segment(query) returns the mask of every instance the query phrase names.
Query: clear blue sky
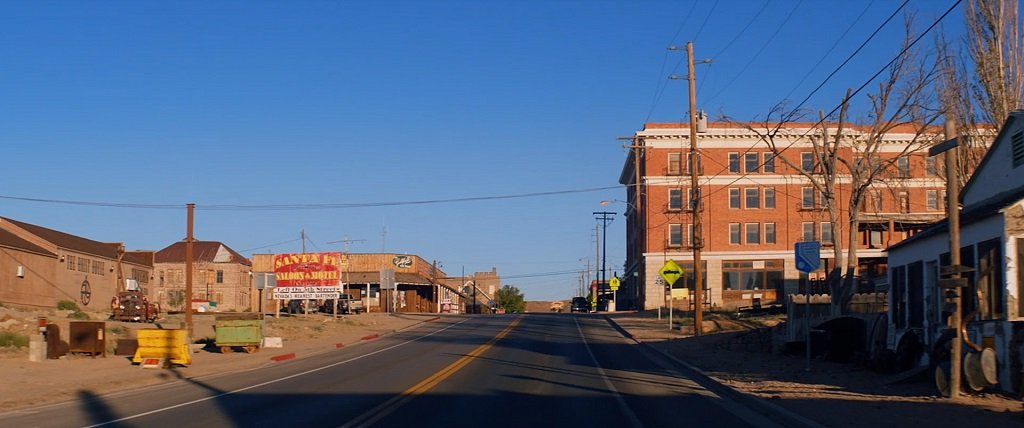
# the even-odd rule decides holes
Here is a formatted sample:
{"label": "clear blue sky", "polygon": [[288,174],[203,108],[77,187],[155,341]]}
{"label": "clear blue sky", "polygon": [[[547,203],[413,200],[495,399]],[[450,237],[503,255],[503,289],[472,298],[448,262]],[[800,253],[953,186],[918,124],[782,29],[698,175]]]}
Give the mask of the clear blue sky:
{"label": "clear blue sky", "polygon": [[[408,1],[0,2],[0,142],[4,152],[0,178],[0,215],[102,241],[122,241],[131,249],[157,250],[185,237],[185,203],[197,203],[195,237],[221,241],[244,254],[300,251],[300,230],[309,236],[308,251],[340,251],[342,238],[364,239],[348,247],[351,252],[404,252],[439,261],[450,275],[496,269],[532,301],[571,297],[579,285],[577,272],[595,259],[595,211],[617,211],[617,220],[608,227],[608,267],[621,272],[624,259],[624,204],[600,205],[600,201],[626,198],[617,180],[627,154],[621,141],[648,122],[681,121],[687,114],[685,81],[668,81],[670,74],[685,75],[684,53],[665,49],[694,40],[697,58],[715,60],[697,68],[698,104],[714,118],[724,115],[743,120],[759,118],[785,98],[799,103],[900,5],[900,1],[761,1]],[[805,105],[829,111],[848,87],[858,87],[896,54],[903,29],[900,15]],[[352,207],[308,210],[209,210],[210,205],[356,204]],[[922,30],[956,0],[911,0]],[[950,34],[960,35],[961,5],[942,22]],[[174,209],[97,206],[90,204],[179,205]],[[27,201],[15,198],[90,202],[84,205]],[[502,198],[549,192],[553,195]]]}

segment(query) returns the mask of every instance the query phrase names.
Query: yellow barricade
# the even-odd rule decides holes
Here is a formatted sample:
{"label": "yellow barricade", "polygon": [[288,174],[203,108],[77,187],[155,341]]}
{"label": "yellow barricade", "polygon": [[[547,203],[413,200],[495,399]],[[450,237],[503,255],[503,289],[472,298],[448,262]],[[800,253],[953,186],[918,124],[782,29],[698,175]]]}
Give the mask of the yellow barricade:
{"label": "yellow barricade", "polygon": [[132,361],[136,363],[142,363],[143,359],[157,358],[166,359],[172,364],[187,365],[191,364],[191,356],[187,338],[189,332],[185,329],[138,329],[137,333],[138,347]]}

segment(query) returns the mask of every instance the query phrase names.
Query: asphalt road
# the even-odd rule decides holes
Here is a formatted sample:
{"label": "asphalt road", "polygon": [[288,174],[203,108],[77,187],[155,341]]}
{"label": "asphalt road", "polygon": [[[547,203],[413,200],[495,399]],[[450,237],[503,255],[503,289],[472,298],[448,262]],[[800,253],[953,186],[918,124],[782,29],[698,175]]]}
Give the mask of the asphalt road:
{"label": "asphalt road", "polygon": [[508,427],[539,426],[636,427],[714,427],[773,426],[771,421],[740,403],[707,390],[686,376],[686,371],[653,352],[628,340],[602,316],[562,314],[512,314],[497,316],[449,317],[357,346],[330,351],[257,369],[196,379],[180,380],[129,392],[100,396],[84,394],[75,401],[24,411],[0,421],[1,426],[117,426],[164,427],[286,426],[323,427],[391,426],[396,427],[469,426]]}

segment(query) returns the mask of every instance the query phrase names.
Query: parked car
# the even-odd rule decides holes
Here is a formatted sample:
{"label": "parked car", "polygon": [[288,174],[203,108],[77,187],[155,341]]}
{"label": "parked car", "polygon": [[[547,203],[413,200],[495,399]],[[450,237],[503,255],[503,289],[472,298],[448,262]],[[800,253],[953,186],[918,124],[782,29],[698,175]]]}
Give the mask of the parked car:
{"label": "parked car", "polygon": [[336,308],[339,314],[356,314],[365,312],[365,308],[362,300],[354,298],[351,294],[340,294],[338,299],[327,299],[321,307],[322,312],[334,314]]}
{"label": "parked car", "polygon": [[570,308],[571,312],[585,312],[583,313],[589,312],[589,303],[585,297],[574,297],[571,302]]}
{"label": "parked car", "polygon": [[288,300],[285,310],[287,313],[296,314],[305,314],[308,307],[308,313],[316,313],[319,308],[315,300],[296,299]]}

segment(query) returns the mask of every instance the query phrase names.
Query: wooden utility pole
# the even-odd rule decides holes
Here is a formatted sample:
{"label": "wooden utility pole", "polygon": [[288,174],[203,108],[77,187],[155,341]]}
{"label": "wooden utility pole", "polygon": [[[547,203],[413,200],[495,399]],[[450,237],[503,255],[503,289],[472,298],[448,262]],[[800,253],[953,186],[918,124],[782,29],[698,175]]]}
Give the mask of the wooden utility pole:
{"label": "wooden utility pole", "polygon": [[194,213],[195,203],[187,203],[187,232],[185,250],[185,320],[188,340],[191,341],[193,329],[192,310],[193,267],[194,237]]}
{"label": "wooden utility pole", "polygon": [[[958,153],[958,149],[954,147],[944,153],[947,185],[947,208],[949,228],[950,266],[956,268],[960,267],[960,228],[958,204],[959,188],[959,180],[955,163]],[[963,288],[956,289],[955,307],[951,324],[955,331],[955,336],[952,343],[950,371],[950,398],[955,401],[960,396],[961,380],[961,355],[963,339],[961,326],[963,322]],[[947,119],[944,130],[946,139],[951,140],[956,138],[955,124],[952,119]],[[954,269],[953,278],[960,278],[958,269]]]}
{"label": "wooden utility pole", "polygon": [[693,249],[694,293],[695,308],[694,315],[694,334],[699,337],[702,333],[703,309],[703,271],[701,263],[702,232],[701,225],[701,193],[699,187],[699,176],[697,142],[697,124],[695,72],[694,62],[693,43],[687,42],[689,98],[690,167],[691,183],[690,198],[693,228],[692,245]]}

